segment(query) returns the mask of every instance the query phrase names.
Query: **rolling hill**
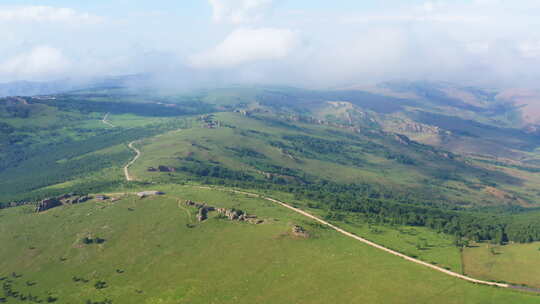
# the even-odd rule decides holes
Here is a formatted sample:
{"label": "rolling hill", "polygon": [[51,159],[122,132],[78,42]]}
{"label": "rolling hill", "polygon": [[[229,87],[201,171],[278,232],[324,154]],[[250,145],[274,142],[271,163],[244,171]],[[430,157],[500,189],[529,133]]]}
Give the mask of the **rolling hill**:
{"label": "rolling hill", "polygon": [[[244,302],[305,303],[329,302],[418,303],[435,299],[444,303],[534,303],[539,298],[526,292],[474,285],[431,270],[358,243],[314,222],[269,202],[216,189],[240,189],[282,199],[333,224],[396,251],[452,271],[492,281],[504,281],[536,287],[536,281],[518,276],[499,276],[501,271],[487,273],[483,267],[490,257],[474,249],[489,244],[505,247],[540,241],[539,208],[540,136],[513,119],[516,109],[498,100],[496,91],[445,84],[413,83],[387,83],[371,89],[312,90],[286,87],[239,86],[175,93],[106,86],[48,95],[0,98],[0,243],[4,249],[0,254],[0,274],[7,303],[33,299],[63,303],[83,302],[92,303],[240,303]],[[217,208],[237,208],[264,220],[260,225],[228,220],[212,212],[207,220],[197,222],[197,209],[184,205],[185,200],[204,202]],[[82,204],[46,198],[68,195],[95,198]],[[166,195],[141,199],[133,194],[145,190],[161,190]],[[61,206],[35,214],[36,205],[49,207],[52,202]],[[502,270],[512,259],[506,258]]]}

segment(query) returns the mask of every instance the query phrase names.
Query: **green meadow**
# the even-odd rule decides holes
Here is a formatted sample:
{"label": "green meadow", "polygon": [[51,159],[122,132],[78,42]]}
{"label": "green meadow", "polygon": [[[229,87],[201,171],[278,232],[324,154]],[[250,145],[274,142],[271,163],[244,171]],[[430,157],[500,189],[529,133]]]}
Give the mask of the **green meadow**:
{"label": "green meadow", "polygon": [[[478,286],[452,278],[379,251],[325,228],[286,209],[263,200],[215,190],[206,190],[195,187],[171,185],[155,188],[166,192],[165,196],[141,199],[128,193],[115,193],[111,195],[122,199],[115,202],[88,202],[83,204],[52,209],[42,214],[34,214],[29,206],[13,208],[0,211],[0,266],[3,283],[8,282],[12,291],[61,303],[111,302],[116,303],[414,303],[427,303],[436,299],[440,303],[537,303],[540,297],[491,287]],[[200,223],[195,221],[195,209],[182,205],[185,198],[205,203],[216,207],[237,208],[264,219],[264,223],[258,225],[232,221],[220,218],[211,213],[209,219]],[[292,225],[300,225],[310,233],[310,238],[299,238],[291,234]],[[83,238],[100,239],[101,243],[84,244]],[[24,303],[9,297],[6,303]]]}
{"label": "green meadow", "polygon": [[[471,284],[377,250],[268,201],[230,192],[231,188],[262,194],[287,202],[362,237],[415,258],[480,279],[540,287],[540,272],[534,271],[540,252],[538,243],[498,246],[474,241],[488,241],[492,243],[527,242],[540,239],[534,211],[538,208],[538,152],[530,135],[479,123],[486,120],[450,112],[454,117],[422,112],[418,103],[355,92],[314,92],[288,88],[233,87],[178,95],[137,94],[115,89],[80,90],[54,99],[0,102],[0,208],[0,227],[0,303],[266,303],[540,303],[540,296],[517,291]],[[72,192],[80,194],[107,194],[117,200],[58,207],[39,214],[34,213],[36,200]],[[189,199],[219,208],[236,208],[265,220],[259,225],[229,220],[211,212],[208,220],[197,222],[197,210],[182,203]],[[449,133],[416,134],[419,141],[424,137],[439,141],[440,145],[428,146],[396,133],[412,122],[454,129]],[[502,149],[501,156],[524,155],[521,162],[470,154],[462,155],[445,150],[468,152],[477,148],[483,151]],[[128,170],[136,181],[126,182],[122,168],[135,156],[129,142],[143,153]],[[140,199],[133,193],[144,190],[163,190],[166,195]],[[304,239],[291,231],[296,224],[304,228],[310,236]]]}
{"label": "green meadow", "polygon": [[465,272],[472,276],[484,279],[506,281],[518,285],[523,285],[536,288],[540,288],[540,242],[532,242],[534,243],[522,244],[497,245],[482,243],[463,250],[463,259]]}

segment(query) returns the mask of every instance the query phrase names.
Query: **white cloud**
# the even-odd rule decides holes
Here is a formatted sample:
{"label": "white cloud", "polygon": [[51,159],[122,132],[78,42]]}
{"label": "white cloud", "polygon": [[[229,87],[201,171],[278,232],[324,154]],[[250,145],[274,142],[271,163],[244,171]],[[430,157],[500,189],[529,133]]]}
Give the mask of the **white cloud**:
{"label": "white cloud", "polygon": [[61,75],[69,69],[70,65],[69,61],[60,50],[49,46],[38,46],[29,51],[10,58],[0,63],[0,77],[12,80],[18,80],[22,79],[29,80],[37,80],[53,78]]}
{"label": "white cloud", "polygon": [[267,10],[271,7],[273,0],[209,0],[210,3],[213,9],[213,18],[216,23],[230,23],[235,24],[250,23],[258,21],[263,17]]}
{"label": "white cloud", "polygon": [[519,44],[518,48],[521,53],[522,57],[534,59],[540,58],[540,40],[538,41],[526,41]]}
{"label": "white cloud", "polygon": [[410,22],[419,22],[448,23],[479,23],[489,21],[485,16],[469,16],[446,14],[425,14],[421,15],[407,14],[402,15],[375,15],[349,16],[344,17],[340,21],[345,24],[364,23],[387,23]]}
{"label": "white cloud", "polygon": [[91,23],[98,23],[104,20],[100,17],[91,15],[87,13],[82,13],[70,8],[61,8],[46,6],[0,6],[0,21],[5,22],[45,22],[68,23],[82,23],[86,24]]}
{"label": "white cloud", "polygon": [[298,38],[296,33],[287,29],[265,28],[257,29],[237,29],[227,36],[225,40],[212,49],[197,55],[191,57],[191,64],[196,67],[230,67],[252,62],[268,60],[281,59],[287,57],[298,44]]}
{"label": "white cloud", "polygon": [[[47,6],[0,6],[0,78],[5,79],[69,77],[97,75],[185,70],[188,75],[198,74],[197,79],[238,82],[255,80],[290,84],[332,86],[344,83],[374,82],[393,78],[443,80],[464,82],[479,81],[536,86],[540,73],[540,0],[520,0],[518,4],[503,0],[479,0],[457,1],[443,0],[403,1],[394,5],[374,8],[334,4],[331,9],[307,4],[279,5],[279,0],[208,0],[214,10],[213,20],[200,20],[200,16],[187,5],[176,4],[161,8],[169,15],[144,10],[135,4],[127,11],[116,8],[106,14],[115,17],[95,17],[75,8],[58,8]],[[88,4],[96,10],[116,6]],[[180,13],[172,8],[179,5],[187,11]],[[33,48],[40,45],[53,46],[58,49]]]}

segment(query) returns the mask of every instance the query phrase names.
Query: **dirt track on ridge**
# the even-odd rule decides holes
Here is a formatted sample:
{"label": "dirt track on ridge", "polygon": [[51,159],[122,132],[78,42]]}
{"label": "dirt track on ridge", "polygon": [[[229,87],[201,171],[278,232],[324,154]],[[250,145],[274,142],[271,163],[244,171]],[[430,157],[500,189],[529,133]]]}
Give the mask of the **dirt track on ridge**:
{"label": "dirt track on ridge", "polygon": [[112,123],[108,121],[108,117],[110,113],[109,113],[105,114],[105,115],[101,121],[105,124],[109,126],[115,128],[113,127],[117,127],[116,126],[112,124]]}
{"label": "dirt track on ridge", "polygon": [[232,192],[260,198],[276,203],[282,206],[329,227],[344,235],[354,239],[370,246],[386,252],[404,259],[411,262],[424,266],[443,273],[447,275],[473,283],[504,288],[512,288],[513,286],[508,284],[485,281],[472,278],[446,269],[420,260],[410,257],[406,255],[385,247],[353,234],[342,229],[311,214],[307,212],[280,201],[257,194],[235,190],[231,190],[207,187],[198,187],[204,189],[219,190]]}
{"label": "dirt track on ridge", "polygon": [[135,180],[134,179],[129,173],[129,167],[134,164],[141,155],[141,154],[140,150],[139,150],[132,145],[136,142],[135,141],[128,143],[128,147],[136,153],[135,157],[129,162],[124,166],[124,174],[127,182]]}

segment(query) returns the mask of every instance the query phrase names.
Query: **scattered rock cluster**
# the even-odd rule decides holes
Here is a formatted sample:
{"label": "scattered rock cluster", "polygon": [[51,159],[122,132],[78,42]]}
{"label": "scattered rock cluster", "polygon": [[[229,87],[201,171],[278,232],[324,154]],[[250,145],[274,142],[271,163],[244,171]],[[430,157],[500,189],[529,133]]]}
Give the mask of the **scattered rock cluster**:
{"label": "scattered rock cluster", "polygon": [[39,202],[38,203],[36,207],[36,212],[43,212],[47,210],[51,209],[55,207],[61,206],[62,204],[59,199],[55,198],[48,198],[50,199],[45,199]]}
{"label": "scattered rock cluster", "polygon": [[36,208],[36,212],[41,212],[63,205],[71,205],[76,204],[83,203],[91,199],[91,197],[86,195],[82,196],[76,195],[72,193],[52,198],[48,198],[38,202]]}
{"label": "scattered rock cluster", "polygon": [[28,205],[33,203],[34,202],[24,201],[14,201],[12,202],[6,203],[4,204],[0,203],[0,209],[16,207],[24,205]]}
{"label": "scattered rock cluster", "polygon": [[[297,115],[289,115],[291,116],[286,116],[285,119],[289,121],[307,123],[312,124],[329,126],[342,129],[351,131],[356,133],[360,133],[361,129],[357,127],[350,125],[345,125],[320,119],[315,118],[313,117]],[[374,122],[376,121],[371,121]]]}
{"label": "scattered rock cluster", "polygon": [[412,121],[406,121],[399,125],[398,127],[400,131],[411,133],[432,134],[440,134],[445,132],[439,128],[440,127],[425,124],[419,123]]}
{"label": "scattered rock cluster", "polygon": [[258,220],[256,215],[250,215],[241,210],[219,208],[217,209],[216,209],[218,213],[222,214],[228,218],[230,220],[244,221],[247,222],[255,224],[259,224],[263,222],[263,220],[259,219]]}
{"label": "scattered rock cluster", "polygon": [[189,200],[188,200],[184,203],[188,206],[194,207],[198,208],[197,220],[200,222],[206,220],[208,217],[208,212],[216,210],[215,209],[215,208],[211,206],[209,206],[204,203],[199,203]]}
{"label": "scattered rock cluster", "polygon": [[200,208],[197,215],[197,219],[200,223],[208,218],[208,209],[203,207],[204,208]]}
{"label": "scattered rock cluster", "polygon": [[199,121],[201,121],[203,122],[203,126],[204,128],[213,129],[220,128],[221,126],[221,122],[216,120],[214,120],[214,115],[210,114],[206,114],[208,115],[203,115],[199,117]]}
{"label": "scattered rock cluster", "polygon": [[308,238],[309,236],[309,234],[303,227],[296,225],[292,227],[292,234],[295,236],[299,237]]}
{"label": "scattered rock cluster", "polygon": [[199,209],[197,216],[197,220],[200,222],[206,220],[208,217],[208,213],[212,211],[216,211],[220,214],[228,218],[229,220],[246,222],[254,224],[260,224],[265,221],[261,219],[258,219],[256,215],[250,215],[245,212],[241,210],[221,208],[217,208],[210,206],[205,203],[199,203],[189,200],[185,202],[186,206],[195,207]]}

